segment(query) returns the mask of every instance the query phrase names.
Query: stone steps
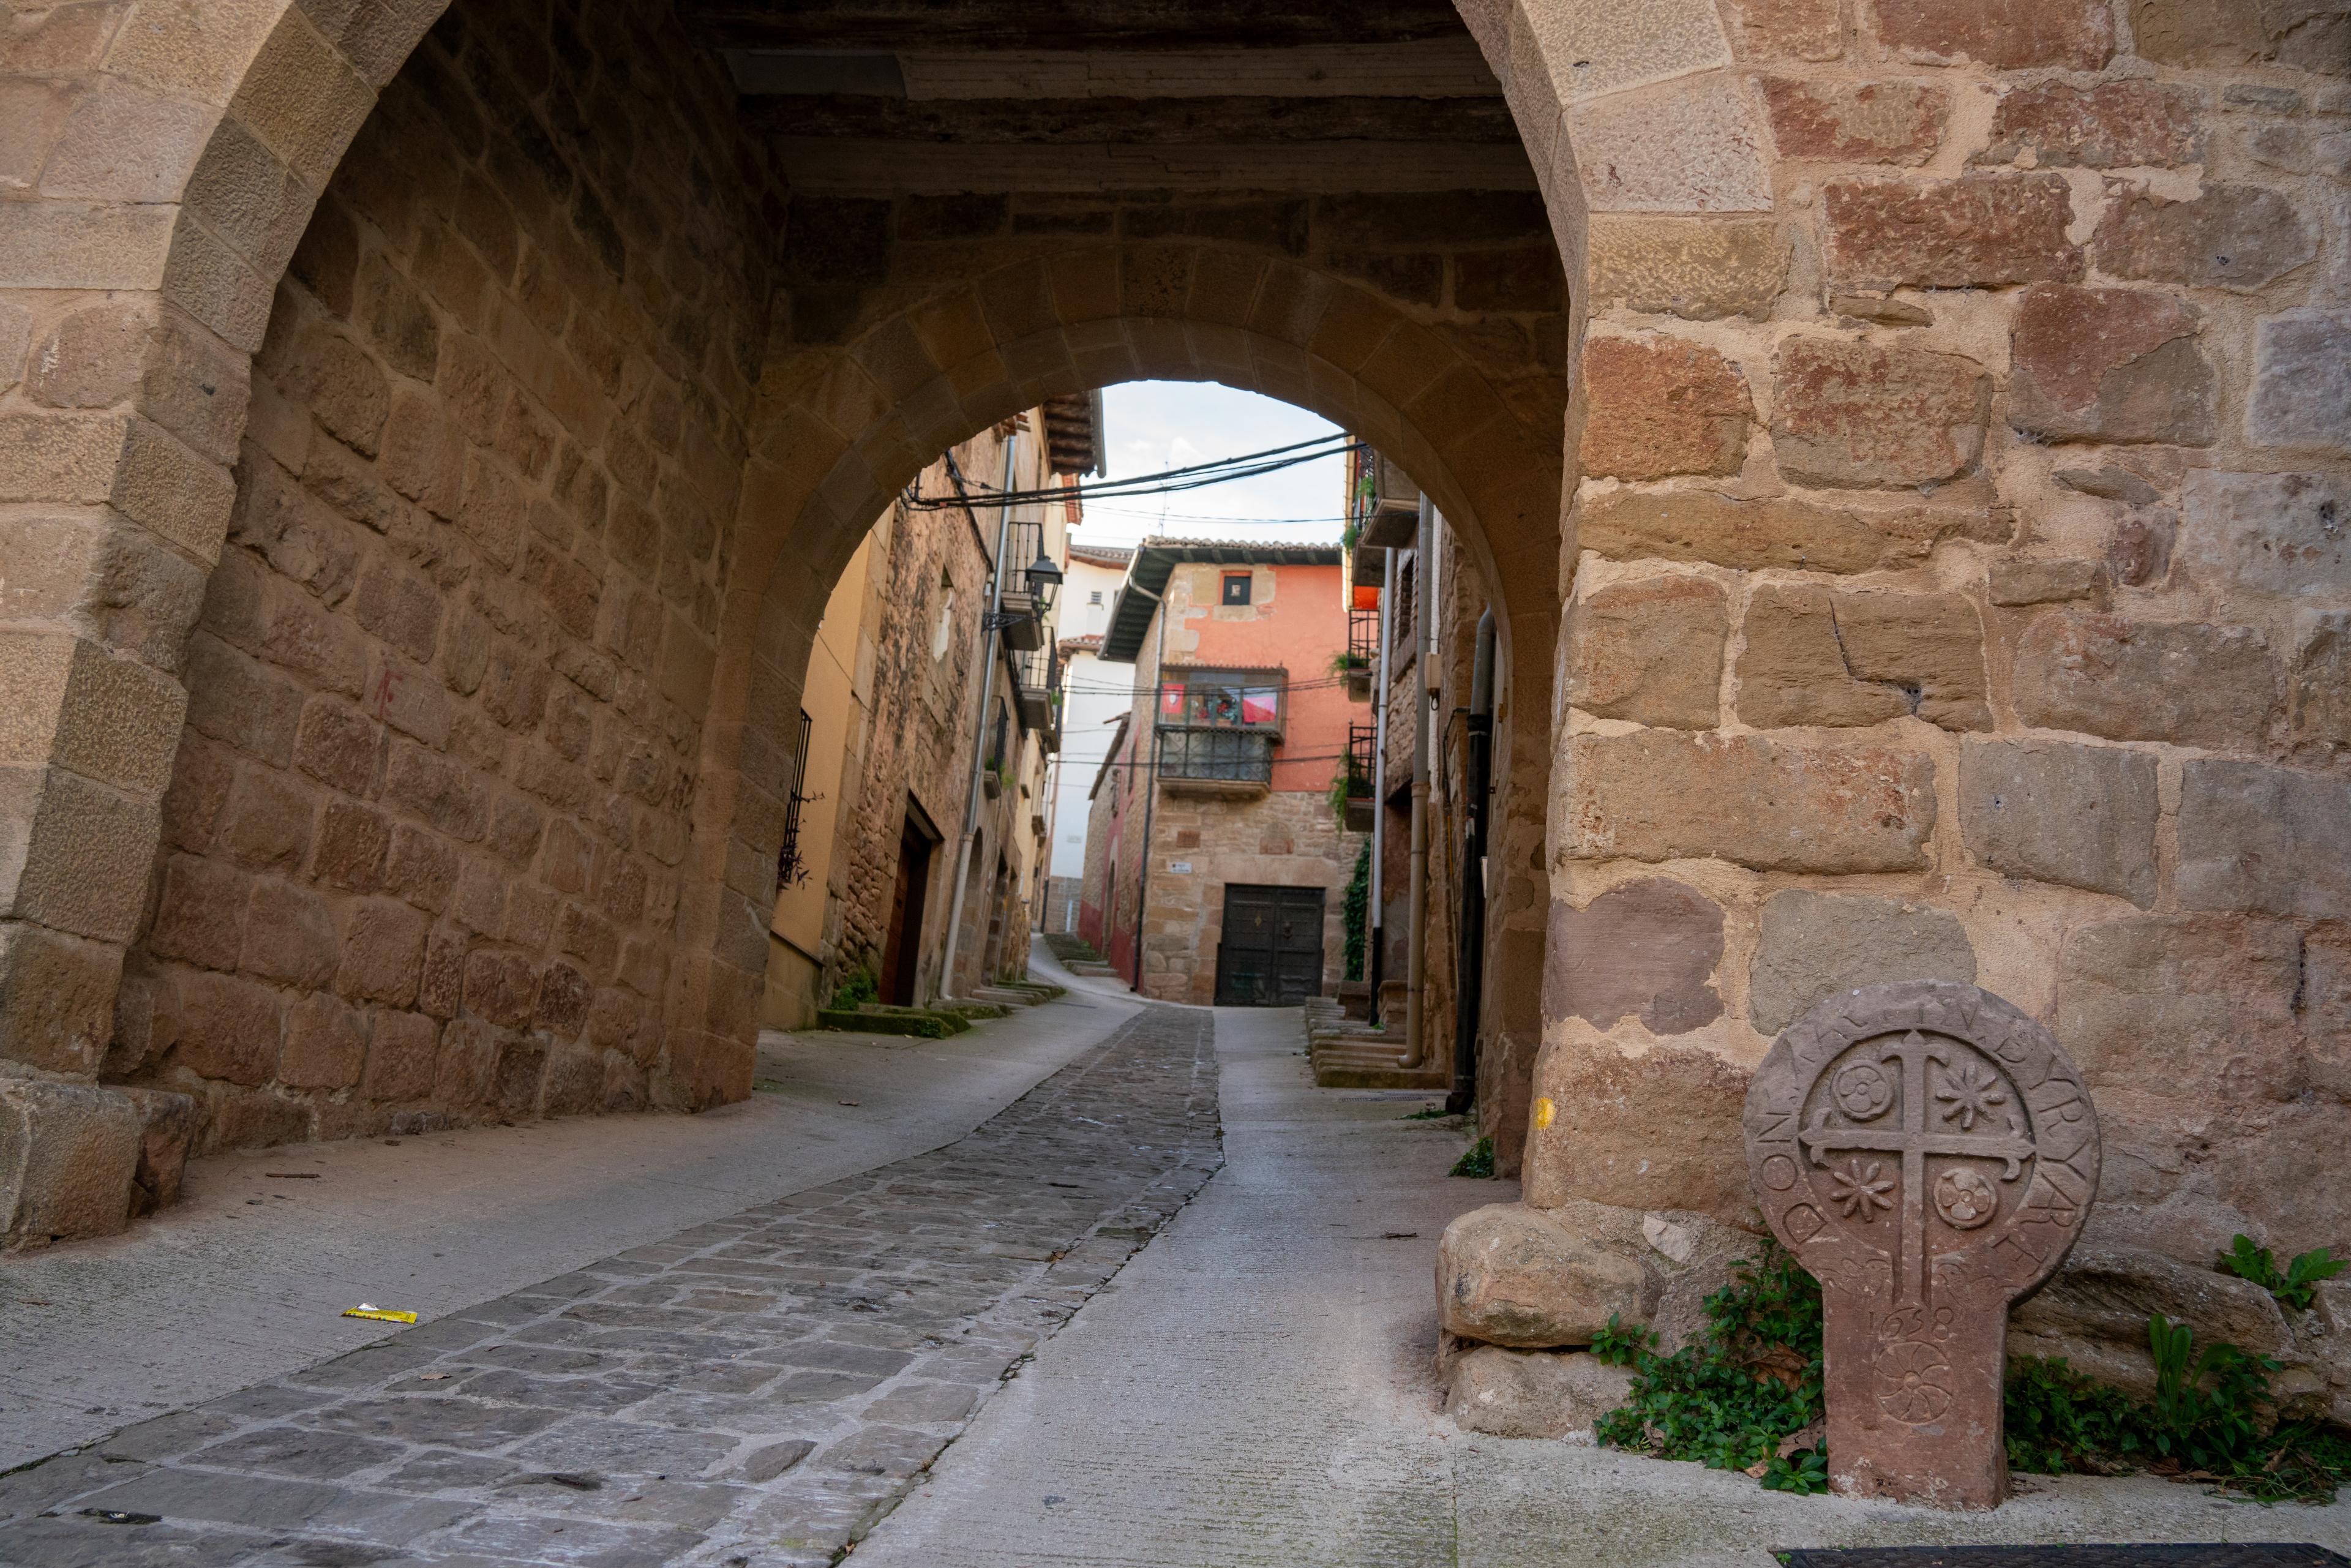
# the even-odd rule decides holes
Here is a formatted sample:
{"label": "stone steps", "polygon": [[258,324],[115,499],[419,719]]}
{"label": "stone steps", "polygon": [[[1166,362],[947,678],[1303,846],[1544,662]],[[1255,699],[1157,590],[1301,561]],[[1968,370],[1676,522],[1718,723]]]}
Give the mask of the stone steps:
{"label": "stone steps", "polygon": [[1397,1065],[1404,1045],[1401,1034],[1374,1030],[1344,1016],[1341,1004],[1332,998],[1311,998],[1304,1007],[1309,1055],[1318,1087],[1430,1090],[1450,1089],[1450,1065],[1433,1061],[1412,1071]]}

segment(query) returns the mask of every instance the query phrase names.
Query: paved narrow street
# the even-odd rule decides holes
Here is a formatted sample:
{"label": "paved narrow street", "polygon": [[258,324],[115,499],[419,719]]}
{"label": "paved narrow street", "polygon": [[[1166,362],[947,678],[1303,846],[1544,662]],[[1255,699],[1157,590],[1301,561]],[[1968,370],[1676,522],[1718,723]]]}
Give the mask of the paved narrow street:
{"label": "paved narrow street", "polygon": [[[294,1568],[298,1565],[786,1568],[842,1561],[925,1568],[1266,1564],[1765,1568],[1772,1547],[1956,1541],[2293,1539],[2351,1547],[2351,1507],[2262,1509],[2151,1479],[2034,1481],[1993,1517],[1762,1492],[1747,1478],[1561,1443],[1467,1435],[1440,1412],[1429,1272],[1437,1238],[1454,1214],[1512,1194],[1508,1184],[1447,1179],[1463,1138],[1447,1123],[1405,1119],[1416,1095],[1314,1090],[1300,1056],[1294,1011],[1134,1007],[1084,983],[1071,998],[980,1029],[954,1062],[908,1051],[893,1058],[935,1101],[970,1106],[935,1075],[950,1064],[999,1084],[1014,1071],[1042,1081],[952,1141],[707,1218],[381,1337],[323,1360],[290,1353],[284,1368],[0,1477],[0,1561],[14,1568]],[[152,1246],[164,1226],[90,1254],[124,1280],[206,1253]],[[489,1278],[501,1223],[490,1217],[480,1239],[443,1234],[455,1264]],[[89,1346],[52,1335],[61,1387]],[[15,1363],[33,1345],[21,1316],[0,1320]],[[141,1349],[120,1322],[137,1298],[127,1285],[112,1309],[118,1343]],[[145,1342],[203,1358],[161,1326]],[[821,1082],[882,1082],[872,1064]],[[1044,1073],[1039,1040],[1068,1063]],[[30,1265],[68,1269],[70,1249]]]}

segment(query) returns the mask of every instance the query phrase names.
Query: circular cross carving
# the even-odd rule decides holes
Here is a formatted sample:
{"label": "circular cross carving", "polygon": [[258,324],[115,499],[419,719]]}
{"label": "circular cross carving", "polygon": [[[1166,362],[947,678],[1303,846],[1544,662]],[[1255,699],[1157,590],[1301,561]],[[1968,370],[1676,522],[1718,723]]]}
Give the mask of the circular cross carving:
{"label": "circular cross carving", "polygon": [[[1838,992],[1787,1029],[1754,1074],[1743,1121],[1755,1193],[1774,1232],[1826,1286],[1896,1307],[2003,1306],[2037,1288],[2053,1273],[2078,1235],[2098,1180],[2099,1143],[2095,1114],[2074,1065],[2044,1028],[2007,1002],[1972,986],[1943,981],[1907,981]],[[1928,1396],[1906,1393],[1914,1408]]]}

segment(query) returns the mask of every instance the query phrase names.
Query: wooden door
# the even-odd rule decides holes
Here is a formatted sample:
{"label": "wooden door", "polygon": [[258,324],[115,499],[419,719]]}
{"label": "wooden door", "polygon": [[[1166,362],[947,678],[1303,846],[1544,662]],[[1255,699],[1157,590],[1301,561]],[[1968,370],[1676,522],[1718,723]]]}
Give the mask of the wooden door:
{"label": "wooden door", "polygon": [[1216,1000],[1218,1005],[1294,1006],[1322,991],[1324,889],[1228,884],[1225,890],[1224,920],[1217,958]]}
{"label": "wooden door", "polygon": [[919,951],[927,893],[931,841],[911,819],[903,826],[896,879],[893,887],[884,954],[878,988],[882,1000],[902,1006],[914,1006],[919,967]]}

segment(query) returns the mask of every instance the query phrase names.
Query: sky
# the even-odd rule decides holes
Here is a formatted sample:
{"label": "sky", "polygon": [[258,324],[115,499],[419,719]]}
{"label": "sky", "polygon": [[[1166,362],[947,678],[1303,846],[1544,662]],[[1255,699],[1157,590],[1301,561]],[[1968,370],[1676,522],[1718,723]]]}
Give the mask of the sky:
{"label": "sky", "polygon": [[[1297,406],[1210,382],[1137,382],[1111,386],[1103,391],[1105,435],[1110,478],[1123,479],[1335,434],[1338,427]],[[1341,536],[1344,459],[1333,456],[1266,475],[1166,496],[1111,499],[1088,504],[1078,540],[1101,545],[1128,544],[1152,535],[1301,543],[1334,541]],[[1251,519],[1313,519],[1253,523]]]}

